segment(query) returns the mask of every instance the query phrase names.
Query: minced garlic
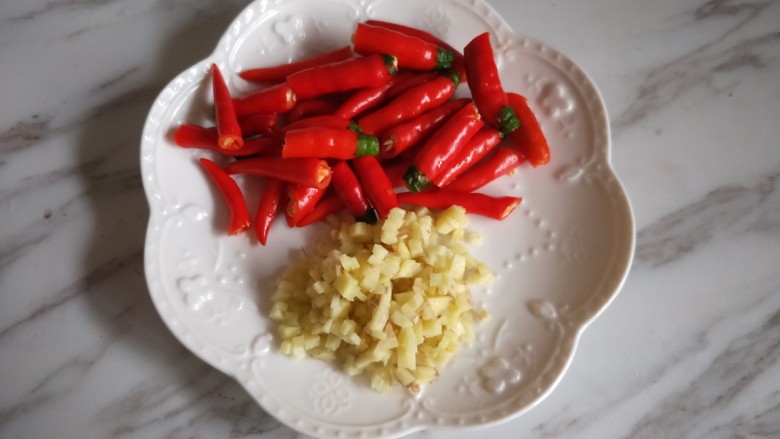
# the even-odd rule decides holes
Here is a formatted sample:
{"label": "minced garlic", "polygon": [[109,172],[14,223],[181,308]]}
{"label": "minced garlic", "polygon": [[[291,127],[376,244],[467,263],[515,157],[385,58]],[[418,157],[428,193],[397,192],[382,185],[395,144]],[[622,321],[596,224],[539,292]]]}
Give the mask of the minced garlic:
{"label": "minced garlic", "polygon": [[332,231],[329,242],[318,245],[314,256],[302,251],[300,259],[291,265],[278,281],[270,316],[277,323],[282,353],[298,358],[309,357],[335,361],[350,375],[369,374],[372,388],[383,392],[397,382],[415,392],[438,376],[438,369],[449,361],[462,343],[474,340],[473,322],[488,318],[484,310],[474,311],[468,284],[490,284],[494,279],[488,267],[471,256],[464,244],[481,241],[481,235],[465,230],[469,220],[463,208],[454,206],[436,215],[424,208],[408,212],[398,208],[392,210],[386,220],[375,225],[351,222],[342,223]]}

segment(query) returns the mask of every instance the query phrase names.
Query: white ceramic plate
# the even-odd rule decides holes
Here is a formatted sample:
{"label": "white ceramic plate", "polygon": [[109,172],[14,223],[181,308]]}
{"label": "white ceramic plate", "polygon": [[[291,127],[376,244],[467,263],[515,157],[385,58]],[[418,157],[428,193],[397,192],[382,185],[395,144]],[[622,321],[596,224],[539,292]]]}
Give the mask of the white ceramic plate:
{"label": "white ceramic plate", "polygon": [[[371,2],[359,0],[265,0],[252,3],[230,25],[213,54],[173,79],[156,99],[144,128],[141,150],[142,175],[151,213],[145,248],[145,268],[150,293],[162,318],[178,339],[200,358],[239,381],[264,410],[298,431],[321,437],[393,437],[428,428],[487,425],[508,419],[530,409],[552,390],[571,361],[580,333],[618,293],[632,260],[634,240],[632,212],[625,193],[609,164],[610,136],[604,104],[590,79],[569,59],[543,43],[513,33],[499,15],[481,0],[380,0]],[[221,202],[195,160],[208,153],[176,148],[170,138],[172,128],[183,122],[209,123],[210,86],[204,78],[212,61],[223,69],[233,93],[241,94],[253,88],[234,73],[250,67],[275,64],[346,45],[356,21],[370,18],[396,21],[428,30],[460,48],[480,32],[490,31],[505,88],[525,95],[538,116],[551,146],[552,162],[536,170],[524,164],[514,176],[503,178],[482,190],[493,195],[519,195],[525,199],[518,210],[503,223],[474,217],[470,228],[485,232],[485,244],[472,252],[495,271],[498,282],[487,291],[474,290],[475,301],[494,316],[478,326],[476,343],[463,349],[442,372],[439,379],[416,396],[400,388],[383,394],[374,392],[361,380],[348,377],[330,365],[316,360],[293,360],[278,353],[273,326],[266,317],[273,283],[297,249],[310,243],[317,228],[289,230],[281,219],[271,229],[269,247],[259,247],[252,235],[226,238]]]}

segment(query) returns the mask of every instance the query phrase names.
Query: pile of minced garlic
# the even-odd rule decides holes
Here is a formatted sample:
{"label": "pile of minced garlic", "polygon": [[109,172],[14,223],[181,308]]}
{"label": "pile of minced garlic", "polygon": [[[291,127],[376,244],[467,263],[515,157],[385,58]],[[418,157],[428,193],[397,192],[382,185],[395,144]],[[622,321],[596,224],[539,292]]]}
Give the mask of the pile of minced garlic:
{"label": "pile of minced garlic", "polygon": [[467,231],[468,218],[463,208],[454,206],[436,215],[424,208],[412,211],[393,208],[386,220],[374,225],[357,222],[335,223],[329,241],[318,245],[314,255],[302,251],[300,259],[289,266],[277,283],[270,316],[278,325],[282,353],[297,358],[310,357],[337,362],[348,375],[368,374],[372,388],[382,392],[397,382],[415,392],[438,376],[438,370],[452,358],[462,342],[469,343],[474,339],[473,322],[487,318],[487,312],[474,310],[468,284],[491,284],[494,278],[488,267],[471,256],[464,245],[482,242],[481,234]]}

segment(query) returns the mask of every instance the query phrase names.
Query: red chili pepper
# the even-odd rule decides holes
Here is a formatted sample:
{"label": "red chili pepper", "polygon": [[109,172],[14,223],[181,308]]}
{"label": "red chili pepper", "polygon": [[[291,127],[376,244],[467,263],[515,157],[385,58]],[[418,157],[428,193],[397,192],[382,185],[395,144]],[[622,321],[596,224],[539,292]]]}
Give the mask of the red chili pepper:
{"label": "red chili pepper", "polygon": [[523,96],[513,93],[508,93],[509,102],[517,115],[521,122],[521,126],[516,130],[510,134],[509,138],[511,143],[515,145],[516,149],[524,155],[532,166],[535,167],[546,164],[550,161],[550,153],[547,141],[537,119]]}
{"label": "red chili pepper", "polygon": [[255,82],[273,82],[284,81],[289,75],[305,69],[348,59],[353,58],[353,53],[349,45],[321,55],[295,62],[272,67],[254,68],[239,73],[240,77],[248,81]]}
{"label": "red chili pepper", "polygon": [[218,135],[217,145],[220,149],[231,150],[235,150],[243,147],[243,139],[240,127],[238,123],[236,110],[233,104],[233,100],[223,77],[219,69],[216,64],[212,64],[211,68],[212,78],[212,85],[214,101],[214,110]]}
{"label": "red chili pepper", "polygon": [[287,221],[288,227],[294,227],[309,213],[314,209],[319,200],[323,197],[326,192],[326,188],[320,188],[297,185],[288,185],[288,192],[289,202],[285,213]]}
{"label": "red chili pepper", "polygon": [[399,188],[407,186],[403,178],[403,177],[411,164],[411,160],[400,157],[388,163],[383,163],[383,168],[388,179],[393,187],[394,188]]}
{"label": "red chili pepper", "polygon": [[430,182],[435,180],[444,170],[463,147],[484,125],[476,108],[473,104],[467,104],[449,119],[430,138],[425,144],[415,158],[404,178],[410,191],[417,192],[424,188]]}
{"label": "red chili pepper", "polygon": [[444,170],[432,182],[438,187],[444,187],[477,163],[490,152],[500,143],[502,136],[500,132],[489,126],[485,126],[480,129],[458,153]]}
{"label": "red chili pepper", "polygon": [[247,157],[259,154],[273,149],[278,143],[275,139],[262,137],[255,137],[244,140],[244,145],[241,149],[232,151],[226,150],[217,151],[224,155],[235,157]]}
{"label": "red chili pepper", "polygon": [[391,183],[375,156],[363,156],[352,160],[355,172],[371,204],[376,211],[379,219],[385,219],[391,209],[398,206],[395,193]]}
{"label": "red chili pepper", "polygon": [[426,140],[428,136],[444,124],[448,118],[467,104],[470,100],[466,98],[446,102],[440,106],[433,109],[407,122],[395,126],[386,131],[382,137],[380,155],[383,157],[393,157]]}
{"label": "red chili pepper", "polygon": [[523,155],[507,147],[501,147],[496,150],[494,154],[479,163],[447,185],[441,189],[448,192],[471,192],[480,188],[502,176],[510,173],[524,161]]}
{"label": "red chili pepper", "polygon": [[325,158],[348,159],[358,156],[379,154],[379,143],[376,137],[357,132],[349,129],[337,129],[313,127],[286,131],[282,154],[282,158],[299,158],[303,157],[314,158]]}
{"label": "red chili pepper", "polygon": [[297,102],[293,108],[287,113],[287,118],[288,124],[310,116],[317,116],[332,113],[335,111],[338,106],[336,103],[330,101],[318,99],[306,100],[308,101]]}
{"label": "red chili pepper", "polygon": [[451,68],[454,54],[444,48],[410,35],[392,30],[387,28],[358,23],[353,39],[355,53],[364,55],[390,53],[397,57],[399,68],[407,68],[417,70],[441,70]]}
{"label": "red chili pepper", "polygon": [[243,196],[239,187],[236,182],[215,163],[205,158],[201,158],[200,162],[220,192],[227,207],[229,216],[228,235],[236,235],[241,233],[251,227],[251,223],[248,210]]}
{"label": "red chili pepper", "polygon": [[355,174],[346,161],[340,161],[332,166],[332,178],[331,182],[336,194],[354,217],[359,221],[372,224],[376,222],[376,213],[370,205],[360,184]]}
{"label": "red chili pepper", "polygon": [[233,101],[237,115],[242,118],[261,113],[285,113],[292,109],[296,102],[296,96],[289,85],[285,83],[281,83],[252,93],[244,97],[234,99]]}
{"label": "red chili pepper", "polygon": [[325,160],[310,158],[285,159],[278,157],[257,157],[238,160],[229,164],[224,170],[229,174],[246,174],[276,178],[291,183],[308,187],[325,188],[329,184],[331,177],[331,169]]}
{"label": "red chili pepper", "polygon": [[423,30],[395,23],[378,20],[367,20],[365,23],[369,25],[383,27],[416,37],[444,48],[452,53],[454,58],[453,63],[452,70],[459,74],[461,83],[467,81],[465,68],[464,57],[460,51],[439,38]]}
{"label": "red chili pepper", "polygon": [[406,91],[414,87],[437,78],[441,75],[435,72],[425,72],[408,76],[403,80],[396,83],[387,91],[386,96],[388,98],[394,98]]}
{"label": "red chili pepper", "polygon": [[288,77],[287,81],[298,99],[309,99],[332,93],[368,87],[375,87],[386,83],[397,71],[397,61],[394,56],[384,55],[373,55],[365,57],[351,59],[310,68],[296,72]]}
{"label": "red chili pepper", "polygon": [[512,213],[521,202],[523,198],[506,196],[504,197],[493,197],[479,193],[447,192],[421,192],[417,193],[406,192],[397,194],[398,202],[426,207],[434,209],[445,209],[455,205],[463,207],[467,213],[474,214],[500,220],[502,220]]}
{"label": "red chili pepper", "polygon": [[333,113],[334,115],[350,119],[364,112],[381,104],[385,99],[389,97],[389,91],[400,83],[411,77],[411,73],[398,73],[386,83],[378,86],[365,88],[358,90],[346,99]]}
{"label": "red chili pepper", "polygon": [[508,98],[502,86],[493,54],[489,33],[485,32],[474,38],[464,49],[466,70],[467,70],[469,88],[476,105],[486,122],[506,134],[510,133],[518,127],[520,122],[508,102]]}
{"label": "red chili pepper", "polygon": [[304,227],[323,220],[327,218],[328,216],[337,214],[345,208],[345,204],[339,197],[334,194],[325,197],[318,202],[312,210],[297,222],[296,227]]}
{"label": "red chili pepper", "polygon": [[190,124],[183,124],[178,127],[174,133],[174,142],[179,146],[185,148],[193,148],[211,150],[219,150],[217,142],[218,136],[216,128],[209,128],[198,125]]}
{"label": "red chili pepper", "polygon": [[282,147],[282,141],[273,138],[273,142],[270,147],[259,152],[256,156],[259,157],[273,158],[277,158],[281,159]]}
{"label": "red chili pepper", "polygon": [[197,125],[189,124],[183,124],[177,128],[174,134],[174,140],[177,145],[184,148],[189,148],[202,149],[214,151],[227,156],[238,157],[244,157],[253,155],[270,148],[275,144],[275,140],[268,138],[252,138],[244,140],[244,144],[240,149],[234,150],[219,149],[217,142],[218,136],[216,128],[208,128]]}
{"label": "red chili pepper", "polygon": [[413,146],[407,149],[397,156],[406,160],[411,164],[417,155],[424,145],[424,143],[418,143]]}
{"label": "red chili pepper", "polygon": [[345,129],[349,128],[351,124],[351,121],[342,117],[334,115],[321,115],[319,116],[313,116],[298,120],[289,124],[284,127],[284,132],[289,131],[306,128],[311,128],[315,127],[320,128]]}
{"label": "red chili pepper", "polygon": [[239,119],[238,122],[241,128],[242,134],[245,138],[257,135],[262,135],[269,136],[273,135],[278,122],[278,114],[274,113],[269,113],[265,114],[256,114]]}
{"label": "red chili pepper", "polygon": [[266,245],[270,228],[276,216],[284,195],[284,190],[287,184],[282,181],[274,178],[266,178],[262,194],[259,202],[255,220],[255,228],[258,240],[262,245]]}
{"label": "red chili pepper", "polygon": [[366,134],[381,135],[391,127],[410,120],[440,105],[449,99],[454,93],[457,86],[457,75],[443,76],[417,86],[408,90],[391,101],[385,106],[376,111],[361,118],[357,123]]}

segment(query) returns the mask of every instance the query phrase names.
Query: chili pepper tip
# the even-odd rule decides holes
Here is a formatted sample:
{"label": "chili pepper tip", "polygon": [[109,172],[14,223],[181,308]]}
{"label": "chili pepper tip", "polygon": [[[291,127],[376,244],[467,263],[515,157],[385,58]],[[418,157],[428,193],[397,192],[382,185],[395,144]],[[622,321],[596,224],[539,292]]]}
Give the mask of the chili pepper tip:
{"label": "chili pepper tip", "polygon": [[439,46],[437,50],[436,65],[436,70],[445,70],[451,68],[454,60],[454,56],[452,52],[440,46]]}
{"label": "chili pepper tip", "polygon": [[457,72],[453,71],[449,71],[444,75],[447,76],[453,83],[455,88],[459,87],[460,81],[460,76]]}
{"label": "chili pepper tip", "polygon": [[499,220],[503,220],[504,219],[516,209],[522,201],[522,198],[517,197],[517,198],[510,203],[506,207],[500,214],[498,218]]}
{"label": "chili pepper tip", "polygon": [[501,108],[497,116],[497,118],[501,133],[504,135],[508,135],[517,129],[521,126],[521,122],[517,115],[515,111],[511,106],[508,105]]}
{"label": "chili pepper tip", "polygon": [[411,165],[405,173],[403,178],[406,185],[410,192],[415,193],[419,192],[427,186],[431,182],[428,178],[413,165]]}
{"label": "chili pepper tip", "polygon": [[396,57],[392,55],[388,54],[383,54],[381,55],[384,60],[390,75],[394,75],[398,73],[398,61]]}
{"label": "chili pepper tip", "polygon": [[370,155],[375,156],[379,154],[379,141],[377,137],[358,132],[357,145],[355,151],[355,156],[363,156]]}

